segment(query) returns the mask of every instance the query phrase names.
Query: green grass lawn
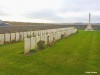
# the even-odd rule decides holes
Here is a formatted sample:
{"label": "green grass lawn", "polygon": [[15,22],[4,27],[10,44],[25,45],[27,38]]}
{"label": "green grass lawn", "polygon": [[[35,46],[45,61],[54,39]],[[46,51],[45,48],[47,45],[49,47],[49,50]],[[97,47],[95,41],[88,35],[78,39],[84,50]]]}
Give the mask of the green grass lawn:
{"label": "green grass lawn", "polygon": [[[56,43],[53,47],[47,48],[45,50],[37,52],[30,56],[27,56],[23,55],[23,46],[24,48],[23,42],[8,45],[0,46],[0,75],[100,75],[100,31],[87,32],[83,31],[79,31],[79,33],[73,35]],[[96,74],[86,74],[87,71],[99,72]]]}

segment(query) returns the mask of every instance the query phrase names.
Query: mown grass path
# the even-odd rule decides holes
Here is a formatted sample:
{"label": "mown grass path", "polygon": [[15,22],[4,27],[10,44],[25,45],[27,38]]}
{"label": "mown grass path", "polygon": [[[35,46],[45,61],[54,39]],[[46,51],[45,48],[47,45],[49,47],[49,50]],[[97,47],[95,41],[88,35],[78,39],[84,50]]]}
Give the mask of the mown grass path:
{"label": "mown grass path", "polygon": [[[79,31],[79,33],[73,35],[56,43],[53,47],[48,48],[44,49],[46,50],[40,51],[30,56],[26,56],[22,54],[23,52],[23,43],[9,44],[11,45],[0,46],[0,75],[100,75],[100,31],[87,32],[83,31]],[[87,71],[98,72],[97,74],[86,74]]]}

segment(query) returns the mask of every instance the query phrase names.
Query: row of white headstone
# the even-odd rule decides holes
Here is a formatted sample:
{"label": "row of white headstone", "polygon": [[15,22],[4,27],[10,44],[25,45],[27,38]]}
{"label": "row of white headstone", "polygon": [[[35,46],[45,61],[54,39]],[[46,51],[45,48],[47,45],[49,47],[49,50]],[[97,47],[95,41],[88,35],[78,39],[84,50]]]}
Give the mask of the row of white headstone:
{"label": "row of white headstone", "polygon": [[3,44],[15,42],[22,41],[26,38],[34,35],[33,34],[34,31],[28,31],[26,32],[22,32],[10,33],[0,34],[0,45],[4,45]]}
{"label": "row of white headstone", "polygon": [[62,38],[61,37],[62,34],[66,36],[64,37],[67,37],[77,32],[77,29],[73,27],[69,27],[71,28],[65,28],[53,29],[49,29],[45,31],[47,32],[49,32],[43,35],[35,36],[36,37],[25,38],[24,43],[24,54],[31,52],[30,51],[30,50],[38,48],[37,43],[41,40],[45,41],[45,45],[47,45],[47,44],[58,40]]}
{"label": "row of white headstone", "polygon": [[55,29],[50,29],[46,30],[42,30],[32,31],[22,32],[10,33],[0,34],[0,45],[7,44],[5,43],[10,43],[19,41],[23,41],[25,38],[35,36],[39,36],[48,34],[50,30],[55,31],[57,30]]}
{"label": "row of white headstone", "polygon": [[[51,33],[54,33],[65,30],[66,28],[59,28],[55,29],[51,29],[43,30],[32,31],[22,32],[10,33],[0,34],[0,45],[4,45],[3,44],[15,42],[22,41],[26,38],[31,37],[38,36],[47,35]],[[67,28],[67,29],[71,29],[72,28]]]}

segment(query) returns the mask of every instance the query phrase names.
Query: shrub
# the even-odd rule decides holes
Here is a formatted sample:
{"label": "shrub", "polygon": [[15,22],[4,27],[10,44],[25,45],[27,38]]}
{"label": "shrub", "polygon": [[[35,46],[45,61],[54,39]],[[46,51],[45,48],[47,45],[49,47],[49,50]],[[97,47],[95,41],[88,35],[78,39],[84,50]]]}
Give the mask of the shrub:
{"label": "shrub", "polygon": [[61,39],[65,38],[65,34],[61,34]]}
{"label": "shrub", "polygon": [[45,41],[41,40],[37,43],[37,45],[39,50],[41,50],[45,48]]}

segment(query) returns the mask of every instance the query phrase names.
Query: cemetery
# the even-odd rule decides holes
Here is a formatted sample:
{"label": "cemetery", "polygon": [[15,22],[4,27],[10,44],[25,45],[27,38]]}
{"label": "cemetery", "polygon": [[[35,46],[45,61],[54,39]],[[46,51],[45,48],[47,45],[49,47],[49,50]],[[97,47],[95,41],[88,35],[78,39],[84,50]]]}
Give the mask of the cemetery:
{"label": "cemetery", "polygon": [[[34,52],[34,48],[36,47],[34,39],[39,38],[36,40],[39,41],[38,39],[44,39],[39,37],[42,37],[40,36],[34,37],[30,37],[25,39],[22,41],[14,43],[4,44],[0,46],[0,75],[48,75],[66,75],[64,74],[73,75],[85,75],[85,72],[88,71],[98,72],[99,75],[100,73],[99,74],[100,66],[100,57],[99,59],[100,53],[100,31],[96,31],[90,32],[91,31],[78,30],[78,33],[76,33],[68,37],[61,40],[57,41],[56,42],[52,47],[46,47],[44,50],[40,51],[37,52],[27,56],[28,55],[24,54],[25,51],[25,53],[29,52]],[[30,51],[30,45],[32,50]],[[25,47],[27,50],[24,51]],[[59,36],[58,34],[55,35]],[[6,35],[10,36],[7,34],[6,34]],[[56,38],[59,39],[59,37]],[[13,35],[14,37],[14,34]],[[2,37],[3,39],[3,36]]]}
{"label": "cemetery", "polygon": [[[53,25],[45,27],[45,25],[43,26],[19,26],[12,26],[0,27],[0,75],[86,75],[91,74],[96,75],[100,75],[100,32],[99,28],[91,24],[90,13],[89,16],[89,24],[86,26],[85,26],[84,30],[75,26]],[[97,28],[99,29],[94,29]]]}
{"label": "cemetery", "polygon": [[99,9],[100,4],[100,0],[0,0],[0,75],[100,75],[100,7]]}

